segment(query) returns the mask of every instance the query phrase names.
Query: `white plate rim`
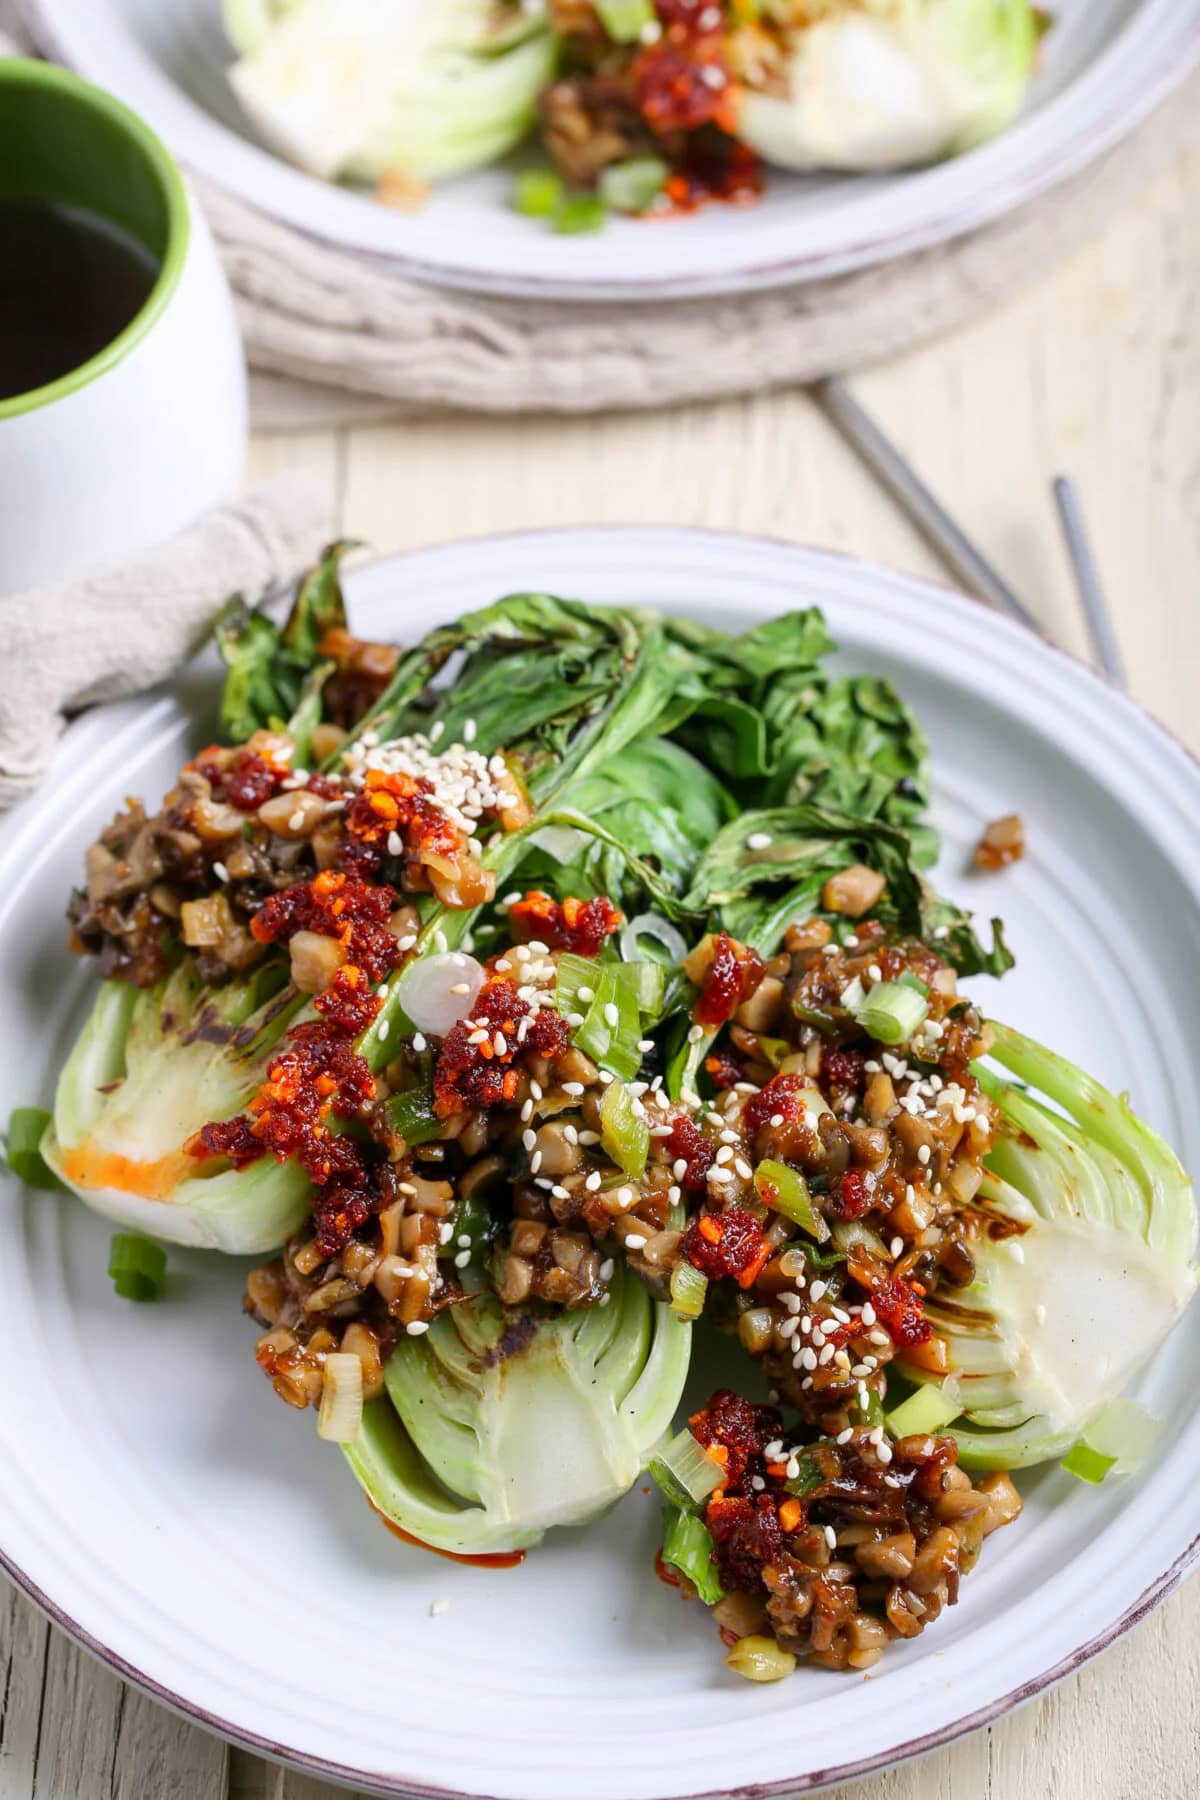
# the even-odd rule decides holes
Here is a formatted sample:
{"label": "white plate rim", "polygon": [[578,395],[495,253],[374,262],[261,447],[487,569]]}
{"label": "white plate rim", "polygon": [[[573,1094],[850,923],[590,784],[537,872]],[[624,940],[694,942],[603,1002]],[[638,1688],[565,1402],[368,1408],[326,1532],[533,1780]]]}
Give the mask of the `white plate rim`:
{"label": "white plate rim", "polygon": [[[189,169],[325,248],[365,255],[416,281],[477,293],[576,302],[655,302],[769,290],[833,277],[880,264],[959,238],[1063,183],[1123,139],[1200,63],[1200,0],[1144,0],[1089,68],[1036,112],[1019,118],[1002,136],[963,156],[900,176],[886,197],[852,199],[839,208],[847,217],[825,242],[797,252],[775,242],[787,234],[781,220],[756,250],[757,232],[748,233],[745,252],[714,269],[694,243],[678,237],[679,254],[662,271],[638,275],[583,272],[580,240],[568,240],[565,265],[536,272],[488,262],[488,253],[432,257],[394,247],[395,214],[378,219],[379,209],[299,172],[210,117],[178,89],[169,108],[154,96],[122,84],[122,97],[145,115]],[[70,17],[74,0],[17,0],[18,9],[39,44],[56,59],[104,85],[109,65],[81,51]],[[231,187],[226,170],[231,143],[243,176]],[[525,247],[536,258],[550,255],[532,236]],[[138,62],[150,60],[135,46]]]}
{"label": "white plate rim", "polygon": [[[463,538],[382,557],[351,571],[347,581],[352,595],[355,581],[374,587],[420,575],[423,565],[444,573],[458,561],[485,558],[493,547],[532,557],[544,546],[585,558],[620,548],[622,581],[628,568],[685,568],[684,557],[729,558],[752,583],[756,556],[790,563],[798,586],[818,590],[824,580],[842,580],[842,597],[850,599],[846,584],[866,595],[937,612],[980,634],[1050,659],[1076,687],[1152,742],[1200,799],[1200,761],[1160,721],[1070,653],[950,589],[851,555],[809,548],[775,537],[693,528],[606,525],[517,531]],[[1178,1546],[1172,1558],[1114,1618],[1046,1670],[1035,1673],[971,1712],[872,1754],[793,1777],[681,1792],[677,1800],[772,1800],[814,1792],[885,1769],[943,1747],[991,1723],[1042,1694],[1116,1642],[1173,1593],[1200,1558],[1199,1531]],[[444,1787],[409,1776],[384,1776],[338,1760],[304,1752],[198,1705],[108,1646],[29,1576],[9,1550],[0,1544],[0,1568],[43,1613],[97,1659],[178,1714],[235,1743],[283,1763],[371,1793],[435,1800],[490,1800],[486,1791]],[[59,756],[65,761],[75,743],[95,730],[116,707],[99,707],[69,726]],[[0,854],[26,818],[24,806],[0,824]],[[178,706],[159,691],[139,703],[144,718]]]}

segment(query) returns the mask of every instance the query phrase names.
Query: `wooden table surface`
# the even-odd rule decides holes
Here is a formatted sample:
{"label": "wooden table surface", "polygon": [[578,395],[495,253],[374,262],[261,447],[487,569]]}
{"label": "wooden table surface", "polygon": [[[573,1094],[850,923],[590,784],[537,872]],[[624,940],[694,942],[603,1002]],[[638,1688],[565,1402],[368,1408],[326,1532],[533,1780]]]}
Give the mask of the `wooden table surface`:
{"label": "wooden table surface", "polygon": [[[1135,693],[1200,752],[1200,627],[1200,157],[1184,159],[1074,262],[1036,283],[1020,303],[938,344],[859,377],[858,389],[1059,640],[1080,650],[1084,642],[1048,495],[1052,474],[1068,469],[1082,489]],[[252,477],[300,459],[335,484],[344,528],[384,551],[493,530],[593,522],[652,522],[743,529],[860,553],[921,573],[940,573],[930,554],[867,478],[802,392],[698,407],[661,417],[408,424],[254,443]],[[921,1762],[839,1791],[840,1800],[1077,1800],[1194,1800],[1200,1792],[1200,1586],[1194,1581],[1107,1656],[1016,1716]],[[0,1800],[334,1800],[327,1785],[269,1766],[180,1721],[90,1660],[11,1591],[0,1591]]]}

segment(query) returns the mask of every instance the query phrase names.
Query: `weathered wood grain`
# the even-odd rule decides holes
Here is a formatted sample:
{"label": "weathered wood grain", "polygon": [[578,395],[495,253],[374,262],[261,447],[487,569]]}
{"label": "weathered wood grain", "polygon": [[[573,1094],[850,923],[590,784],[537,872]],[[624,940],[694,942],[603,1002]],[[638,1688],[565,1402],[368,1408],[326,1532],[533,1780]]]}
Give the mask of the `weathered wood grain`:
{"label": "weathered wood grain", "polygon": [[[1081,487],[1136,693],[1197,750],[1200,746],[1200,334],[1195,297],[1200,287],[1200,160],[1190,159],[1156,185],[1087,252],[1034,286],[1019,303],[897,363],[858,376],[859,391],[1062,643],[1084,645],[1050,501],[1049,479],[1065,468]],[[432,422],[255,443],[251,475],[303,461],[335,485],[344,527],[382,551],[491,530],[607,521],[699,524],[769,533],[855,552],[936,576],[938,565],[801,393],[693,408],[660,418]],[[1200,1795],[1200,1583],[1193,1582],[1129,1639],[1041,1702],[932,1758],[841,1790],[839,1800],[1173,1800]],[[224,1747],[135,1694],[49,1629],[21,1598],[0,1594],[0,1800],[333,1800],[335,1790]]]}

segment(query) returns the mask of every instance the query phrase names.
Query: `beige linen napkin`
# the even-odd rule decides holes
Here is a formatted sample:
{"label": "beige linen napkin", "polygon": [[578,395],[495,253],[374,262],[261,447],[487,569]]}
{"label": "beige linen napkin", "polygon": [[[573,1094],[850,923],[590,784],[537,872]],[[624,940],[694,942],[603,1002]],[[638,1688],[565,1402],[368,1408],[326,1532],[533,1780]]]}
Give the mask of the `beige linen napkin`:
{"label": "beige linen napkin", "polygon": [[254,603],[290,582],[316,559],[333,534],[332,502],[325,488],[313,476],[297,471],[276,478],[246,498],[214,512],[132,564],[60,586],[45,586],[0,598],[0,643],[4,651],[5,677],[0,687],[0,810],[27,794],[45,773],[66,715],[89,705],[137,693],[168,677],[202,644],[221,605],[235,591]]}

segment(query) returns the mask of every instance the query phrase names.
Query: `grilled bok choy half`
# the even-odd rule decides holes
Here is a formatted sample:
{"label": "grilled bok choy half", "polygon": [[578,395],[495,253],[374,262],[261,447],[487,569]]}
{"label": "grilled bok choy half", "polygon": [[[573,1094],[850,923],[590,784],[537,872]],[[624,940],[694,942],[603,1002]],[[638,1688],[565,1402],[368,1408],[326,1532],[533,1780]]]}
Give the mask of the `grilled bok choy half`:
{"label": "grilled bok choy half", "polygon": [[[221,986],[205,982],[196,952],[171,940],[163,979],[141,988],[119,978],[106,981],[60,1078],[42,1154],[58,1176],[96,1211],[163,1240],[250,1254],[280,1244],[306,1218],[311,1185],[297,1163],[266,1156],[240,1170],[192,1156],[186,1147],[207,1122],[237,1116],[260,1088],[288,1030],[317,1016],[307,995],[297,992],[278,952]],[[521,759],[531,815],[520,830],[491,829],[480,860],[491,892],[554,826],[580,845],[596,843],[626,875],[620,892],[636,914],[639,895],[670,894],[628,847],[634,824],[614,800],[611,815],[626,841],[567,806],[571,782],[584,783],[607,763],[619,780],[621,752],[637,738],[651,736],[664,710],[678,711],[671,671],[679,666],[658,619],[533,596],[517,596],[437,630],[404,655],[368,723],[379,741],[441,728],[447,744],[461,739],[469,717],[478,749]],[[334,554],[306,584],[283,634],[260,614],[227,622],[221,640],[231,666],[224,697],[224,719],[236,739],[268,726],[286,727],[305,756],[332,664],[322,662],[318,644],[344,620]],[[663,825],[642,813],[638,821],[665,881],[685,882],[698,832],[716,829],[724,802],[714,781],[680,747],[666,745],[676,790],[700,810]],[[447,903],[425,895],[415,959],[457,944],[481,909]],[[389,1060],[388,1030],[406,1023],[394,983],[386,1006],[358,1046],[374,1074]],[[464,659],[452,689],[429,694],[429,684],[454,654]]]}
{"label": "grilled bok choy half", "polygon": [[[1037,9],[1026,0],[819,0],[769,0],[763,10],[782,43],[781,64],[753,60],[737,111],[737,134],[768,162],[790,169],[884,170],[925,163],[970,149],[1003,131],[1018,111],[1033,72],[1041,26]],[[759,91],[759,68],[765,68],[769,85]]]}
{"label": "grilled bok choy half", "polygon": [[641,1281],[622,1264],[613,1272],[609,1306],[565,1310],[552,1317],[506,1309],[488,1292],[442,1312],[424,1337],[401,1339],[385,1368],[386,1396],[365,1406],[360,1431],[344,1453],[373,1505],[403,1531],[438,1549],[473,1556],[534,1547],[550,1526],[582,1524],[608,1508],[632,1486],[673,1421],[691,1358],[691,1325],[651,1298]]}
{"label": "grilled bok choy half", "polygon": [[979,1236],[975,1279],[969,1287],[930,1299],[926,1317],[949,1347],[949,1373],[942,1382],[945,1416],[965,1466],[982,1469],[1018,1468],[1060,1458],[1083,1440],[1172,1330],[1196,1290],[1196,1214],[1191,1181],[1163,1139],[1135,1115],[1124,1097],[1116,1097],[1075,1065],[1005,1025],[993,1024],[991,1055],[1015,1080],[976,1066],[979,1083],[1000,1108],[1000,1123],[977,1200],[999,1233]]}
{"label": "grilled bok choy half", "polygon": [[298,166],[322,178],[378,182],[387,178],[439,179],[493,162],[520,140],[534,123],[537,97],[553,75],[558,51],[544,20],[508,0],[225,0],[226,29],[242,54],[229,73],[235,93],[266,141]]}

